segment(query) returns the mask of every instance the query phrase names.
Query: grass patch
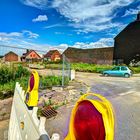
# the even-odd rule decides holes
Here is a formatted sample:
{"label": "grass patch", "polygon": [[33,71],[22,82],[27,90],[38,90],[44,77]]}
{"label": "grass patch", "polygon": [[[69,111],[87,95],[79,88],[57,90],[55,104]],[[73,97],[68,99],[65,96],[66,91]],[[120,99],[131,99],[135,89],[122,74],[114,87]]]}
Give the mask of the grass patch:
{"label": "grass patch", "polygon": [[71,65],[72,69],[76,69],[74,70],[81,72],[86,72],[99,73],[105,70],[111,69],[114,67],[111,65],[97,65],[93,64],[81,63],[74,63]]}
{"label": "grass patch", "polygon": [[[82,63],[72,63],[71,65],[71,69],[73,69],[80,72],[86,72],[97,73],[101,73],[103,71],[111,69],[115,66],[113,65],[98,65],[94,64]],[[48,69],[62,69],[62,64],[47,64],[46,67]],[[129,67],[133,72],[135,74],[140,73],[140,66],[138,67]]]}
{"label": "grass patch", "polygon": [[47,64],[46,63],[45,68],[50,69],[57,69],[55,70],[61,69],[62,71],[62,64]]}
{"label": "grass patch", "polygon": [[16,82],[19,82],[25,91],[27,89],[28,83],[28,77],[23,77],[12,81],[11,79],[11,81],[6,83],[2,85],[0,85],[0,99],[3,99],[8,98],[12,96],[13,96]]}
{"label": "grass patch", "polygon": [[[40,78],[40,88],[43,89],[51,88],[53,86],[61,86],[62,84],[62,76],[44,76]],[[65,77],[64,80],[64,84],[65,86],[68,85],[69,81],[68,77]]]}
{"label": "grass patch", "polygon": [[28,78],[30,73],[27,69],[20,65],[18,65],[15,67],[16,66],[1,65],[0,68],[0,99],[3,99],[13,96],[14,92],[14,90],[16,82],[19,82],[25,91],[27,88],[28,82]]}
{"label": "grass patch", "polygon": [[138,67],[128,67],[134,72],[132,73],[136,74],[140,73],[140,66]]}
{"label": "grass patch", "polygon": [[12,67],[5,65],[1,65],[0,70],[0,85],[3,85],[12,81],[18,79],[22,77],[26,77],[29,76],[30,73],[29,72],[27,69],[20,65],[19,65],[16,67]]}

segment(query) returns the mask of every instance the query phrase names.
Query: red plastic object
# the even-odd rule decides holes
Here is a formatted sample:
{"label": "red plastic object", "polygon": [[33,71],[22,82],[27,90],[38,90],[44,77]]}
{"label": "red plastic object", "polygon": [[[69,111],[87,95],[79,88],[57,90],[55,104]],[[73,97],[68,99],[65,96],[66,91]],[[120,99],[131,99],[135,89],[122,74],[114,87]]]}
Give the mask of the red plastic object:
{"label": "red plastic object", "polygon": [[105,130],[103,121],[102,116],[94,106],[91,102],[87,101],[83,101],[81,102],[80,102],[77,108],[76,115],[75,113],[74,126],[74,131],[76,140],[105,140]]}
{"label": "red plastic object", "polygon": [[30,78],[30,92],[31,92],[34,86],[34,75],[32,74]]}

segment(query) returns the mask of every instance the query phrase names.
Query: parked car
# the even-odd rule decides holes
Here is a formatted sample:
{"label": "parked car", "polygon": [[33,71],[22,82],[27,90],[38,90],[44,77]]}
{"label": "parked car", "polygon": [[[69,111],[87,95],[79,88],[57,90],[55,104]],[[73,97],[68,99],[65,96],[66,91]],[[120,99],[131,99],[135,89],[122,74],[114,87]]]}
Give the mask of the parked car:
{"label": "parked car", "polygon": [[131,76],[132,76],[132,71],[126,66],[116,66],[111,70],[107,70],[103,71],[102,75],[103,74],[105,76],[122,76],[128,78]]}

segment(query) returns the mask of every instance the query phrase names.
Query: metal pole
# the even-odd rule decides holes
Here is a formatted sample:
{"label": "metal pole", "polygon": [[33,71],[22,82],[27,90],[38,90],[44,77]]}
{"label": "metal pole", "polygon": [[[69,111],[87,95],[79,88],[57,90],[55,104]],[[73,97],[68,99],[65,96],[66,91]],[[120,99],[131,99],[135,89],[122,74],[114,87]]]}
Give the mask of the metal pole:
{"label": "metal pole", "polygon": [[62,57],[64,58],[62,58],[63,62],[62,69],[62,87],[64,87],[64,62],[65,58],[64,53]]}
{"label": "metal pole", "polygon": [[71,66],[69,62],[68,67],[68,75],[69,81],[71,78],[70,79],[71,76]]}

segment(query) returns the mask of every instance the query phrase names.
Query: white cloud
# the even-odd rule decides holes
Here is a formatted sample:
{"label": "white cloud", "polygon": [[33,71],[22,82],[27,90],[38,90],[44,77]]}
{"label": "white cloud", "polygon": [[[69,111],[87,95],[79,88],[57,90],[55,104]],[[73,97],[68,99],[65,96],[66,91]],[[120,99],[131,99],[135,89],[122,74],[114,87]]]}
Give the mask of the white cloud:
{"label": "white cloud", "polygon": [[74,26],[72,27],[77,28],[77,34],[79,34],[83,32],[86,33],[92,32],[96,32],[105,30],[110,29],[121,26],[123,26],[123,24],[121,23],[113,23],[109,22],[104,24],[105,23],[101,24],[94,24],[94,22],[93,21],[87,22],[86,21],[82,24],[80,23],[74,24],[70,24],[70,26]]}
{"label": "white cloud", "polygon": [[93,48],[98,48],[109,47],[113,47],[113,42],[114,42],[113,38],[103,38],[97,41],[98,42],[94,42],[88,43],[78,42],[71,46],[70,47],[80,48],[84,49]]}
{"label": "white cloud", "polygon": [[50,29],[51,28],[65,26],[61,24],[53,24],[51,25],[43,27],[46,29]]}
{"label": "white cloud", "polygon": [[[49,7],[54,8],[63,16],[67,18],[70,22],[70,26],[72,26],[77,29],[79,29],[80,32],[92,32],[101,31],[114,28],[119,26],[123,23],[119,23],[113,22],[113,18],[114,19],[116,15],[117,9],[123,7],[123,6],[127,6],[136,1],[134,0],[55,0],[51,1],[45,0],[22,0],[23,3],[27,5],[35,7],[41,9],[45,9]],[[46,28],[50,28],[55,27],[55,25],[54,25],[46,27]]]}
{"label": "white cloud", "polygon": [[79,48],[83,49],[96,48],[112,47],[113,47],[114,40],[112,39],[114,38],[103,38],[101,39],[96,42],[87,43],[81,42],[77,42],[73,45],[63,44],[61,44],[57,46],[55,46],[55,48],[62,52],[69,47]]}
{"label": "white cloud", "polygon": [[22,32],[24,37],[26,37],[30,39],[33,39],[31,38],[35,39],[39,37],[40,36],[36,33],[34,33],[32,32],[27,30],[23,30]]}
{"label": "white cloud", "polygon": [[[133,0],[101,0],[103,1],[95,0],[75,0],[77,1],[71,0],[65,0],[57,1],[59,0],[54,0],[53,5],[53,7],[57,9],[60,13],[71,20],[75,22],[80,22],[86,20],[92,19],[93,20],[97,23],[102,23],[108,21],[112,18],[112,15],[115,10],[120,7],[129,5],[131,3],[135,1]],[[99,20],[96,20],[97,19]]]}
{"label": "white cloud", "polygon": [[16,32],[7,33],[3,32],[0,32],[0,36],[3,37],[21,37],[22,35],[22,33]]}
{"label": "white cloud", "polygon": [[26,5],[38,8],[39,9],[47,9],[48,0],[19,0]]}
{"label": "white cloud", "polygon": [[33,19],[32,21],[34,22],[38,22],[47,21],[48,19],[49,18],[45,15],[38,15],[38,17]]}
{"label": "white cloud", "polygon": [[115,17],[117,8],[120,8],[124,6],[128,6],[130,4],[134,2],[134,0],[101,0],[103,1],[95,0],[75,0],[77,1],[71,0],[65,0],[57,1],[59,0],[54,0],[53,4],[52,2],[52,7],[57,9],[58,12],[62,15],[69,19],[72,23],[70,25],[78,29],[79,28],[81,32],[93,32],[100,31],[113,28],[118,26],[122,23],[113,23],[112,21],[114,18]]}
{"label": "white cloud", "polygon": [[23,38],[30,39],[35,39],[39,37],[39,35],[30,31],[26,30],[21,31],[23,32],[12,32],[8,33],[4,32],[0,32],[0,35],[1,41],[6,41],[16,39],[25,39]]}
{"label": "white cloud", "polygon": [[[77,42],[73,45],[64,44],[56,45],[57,46],[46,44],[37,44],[32,42],[34,41],[30,40],[29,40],[24,37],[16,37],[20,35],[19,34],[11,33],[7,34],[9,33],[0,33],[0,44],[11,46],[22,48],[35,49],[33,50],[38,50],[38,52],[43,54],[48,51],[51,50],[57,49],[58,50],[61,52],[62,52],[69,47],[82,48],[82,49],[95,48],[111,47],[113,46],[113,42],[114,42],[112,38],[103,38],[99,40],[96,42],[87,43],[81,42]],[[13,51],[17,51],[15,52],[22,55],[23,51],[25,52],[25,49],[24,50],[17,49],[12,49]],[[1,50],[3,48],[0,48],[0,50],[4,52],[4,50]],[[7,51],[11,50],[10,49],[7,49],[9,50],[5,50]],[[22,31],[24,32],[23,34],[27,31]],[[22,36],[21,34],[20,36]]]}
{"label": "white cloud", "polygon": [[126,10],[123,16],[121,17],[124,17],[138,14],[138,11],[140,11],[140,7],[139,5],[136,9],[132,9]]}

